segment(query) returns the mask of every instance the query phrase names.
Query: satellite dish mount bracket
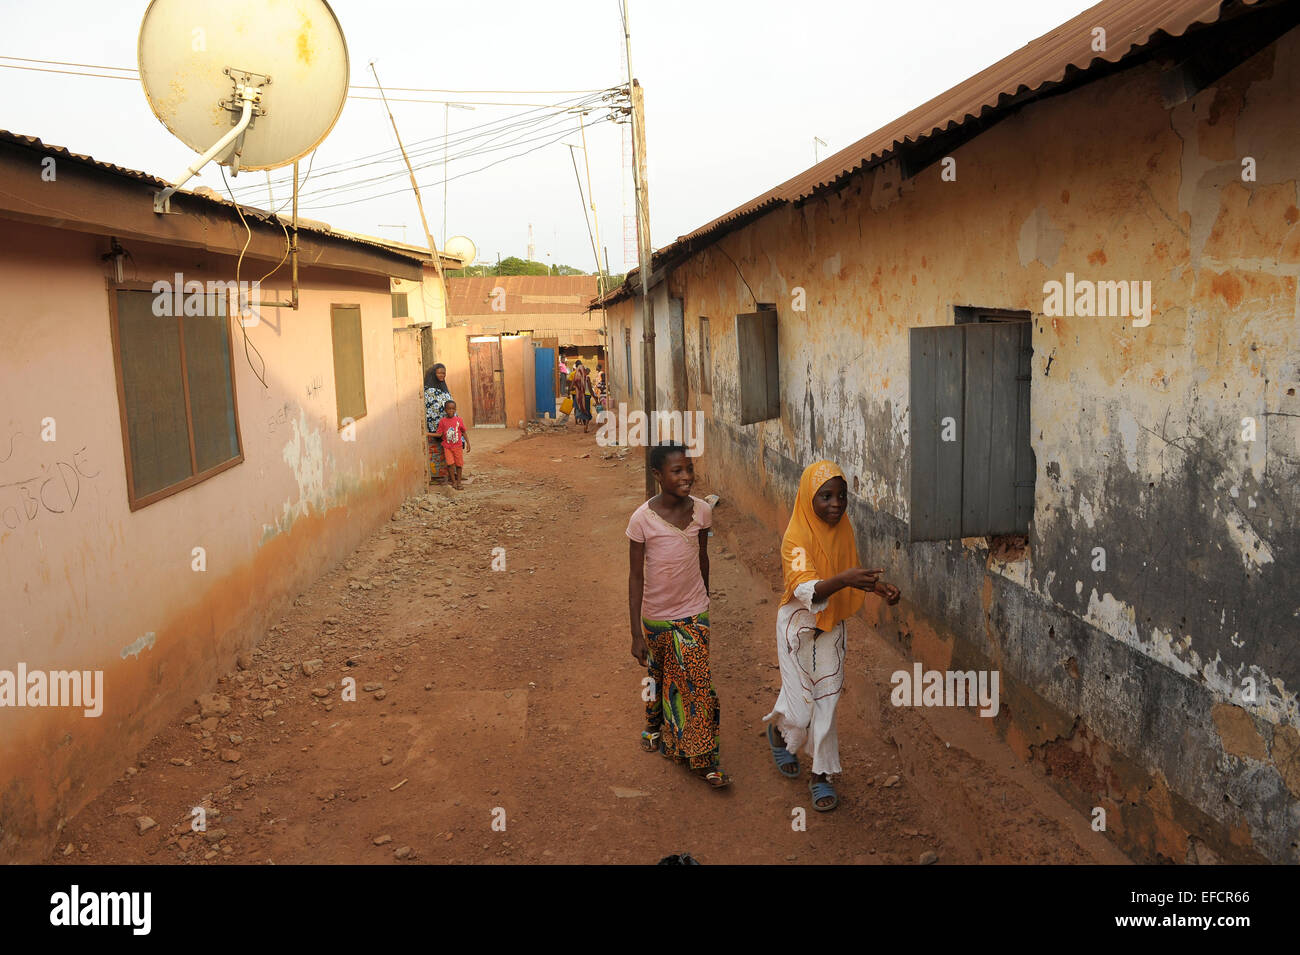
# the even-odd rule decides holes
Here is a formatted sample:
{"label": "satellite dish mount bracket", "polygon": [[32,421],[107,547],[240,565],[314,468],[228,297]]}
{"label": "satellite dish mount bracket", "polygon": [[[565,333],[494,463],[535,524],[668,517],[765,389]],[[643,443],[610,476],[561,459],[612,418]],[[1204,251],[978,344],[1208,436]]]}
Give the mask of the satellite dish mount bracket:
{"label": "satellite dish mount bracket", "polygon": [[242,103],[240,90],[246,88],[257,89],[259,97],[253,108],[253,115],[246,127],[238,136],[228,161],[233,177],[238,175],[244,140],[247,130],[255,128],[258,115],[266,115],[267,111],[261,104],[260,95],[263,88],[270,85],[272,81],[270,76],[228,67],[222,71],[233,80],[234,88],[231,99],[220,101],[219,106],[231,113],[231,125],[238,125],[242,115]]}
{"label": "satellite dish mount bracket", "polygon": [[232,128],[187,168],[175,184],[154,194],[154,211],[158,214],[170,213],[170,197],[211,160],[220,155],[233,143],[235,147],[229,161],[234,173],[238,172],[239,156],[242,151],[244,134],[252,124],[257,115],[265,115],[266,111],[260,106],[264,87],[271,82],[271,77],[228,68],[223,71],[232,78],[234,92],[230,100],[222,100],[218,105],[232,112]]}

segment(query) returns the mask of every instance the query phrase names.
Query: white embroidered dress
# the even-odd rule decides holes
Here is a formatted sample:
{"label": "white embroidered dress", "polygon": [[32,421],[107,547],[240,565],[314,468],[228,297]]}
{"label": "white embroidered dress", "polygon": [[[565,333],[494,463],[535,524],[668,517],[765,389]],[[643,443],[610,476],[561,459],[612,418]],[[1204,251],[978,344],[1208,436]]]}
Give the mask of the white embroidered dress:
{"label": "white embroidered dress", "polygon": [[794,599],[779,608],[776,625],[777,643],[782,685],[775,707],[763,720],[773,719],[790,752],[797,753],[801,748],[813,756],[812,773],[837,774],[842,771],[839,759],[835,711],[843,687],[846,640],[845,622],[841,621],[828,631],[818,634],[816,630],[816,615],[827,606],[827,600],[815,600],[814,589],[818,581],[807,581],[794,588]]}

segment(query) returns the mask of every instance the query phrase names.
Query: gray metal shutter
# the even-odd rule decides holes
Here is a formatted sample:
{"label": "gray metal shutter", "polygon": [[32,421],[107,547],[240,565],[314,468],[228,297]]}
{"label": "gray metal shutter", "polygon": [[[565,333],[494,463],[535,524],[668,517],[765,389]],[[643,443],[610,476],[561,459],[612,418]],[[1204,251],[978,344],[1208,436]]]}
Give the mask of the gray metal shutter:
{"label": "gray metal shutter", "polygon": [[780,417],[779,365],[777,351],[777,313],[773,310],[764,310],[759,312],[735,315],[735,326],[738,349],[738,367],[740,390],[740,421],[742,425]]}
{"label": "gray metal shutter", "polygon": [[1030,393],[1032,373],[1032,323],[1019,323],[1020,334],[1017,352],[1016,377],[1016,429],[1015,436],[1016,462],[1014,472],[1015,494],[1015,519],[1016,533],[1028,534],[1034,511],[1034,492],[1036,476],[1036,461],[1032,448],[1030,428]]}
{"label": "gray metal shutter", "polygon": [[[996,322],[910,329],[911,509],[910,540],[950,540],[962,537],[1027,533],[1033,515],[1035,467],[1029,432],[1029,398],[1033,329],[1029,322]],[[958,441],[942,441],[943,418],[955,420]]]}
{"label": "gray metal shutter", "polygon": [[1021,327],[1024,323],[991,323],[965,325],[965,413],[962,488],[962,535],[1012,534],[1016,531],[1015,472],[1016,466],[1017,396],[1016,376]]}
{"label": "gray metal shutter", "polygon": [[[909,541],[946,540],[960,537],[962,528],[963,400],[964,326],[915,327],[909,330],[910,361],[910,430],[911,460]],[[954,418],[955,441],[943,441],[943,418]]]}

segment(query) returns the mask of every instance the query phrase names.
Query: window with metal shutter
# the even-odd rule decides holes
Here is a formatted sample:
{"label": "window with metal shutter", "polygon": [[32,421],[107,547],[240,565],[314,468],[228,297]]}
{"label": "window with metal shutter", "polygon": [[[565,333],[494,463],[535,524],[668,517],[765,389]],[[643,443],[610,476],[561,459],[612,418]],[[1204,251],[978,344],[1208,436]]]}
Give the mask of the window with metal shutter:
{"label": "window with metal shutter", "polygon": [[1028,533],[1033,511],[1035,466],[1029,431],[1029,400],[1032,325],[1026,320],[1008,320],[1002,316],[966,324],[910,329],[911,540],[944,540],[965,537]]}
{"label": "window with metal shutter", "polygon": [[343,428],[349,419],[355,422],[367,414],[365,391],[364,358],[361,321],[359,305],[331,305],[331,315],[337,415],[339,429]]}
{"label": "window with metal shutter", "polygon": [[222,294],[186,295],[184,310],[202,314],[155,315],[156,292],[133,288],[115,288],[111,294],[112,339],[119,386],[120,409],[126,455],[128,502],[133,511],[202,481],[242,461],[226,303]]}
{"label": "window with metal shutter", "polygon": [[738,352],[737,370],[739,383],[740,423],[744,425],[780,417],[780,399],[777,313],[774,308],[766,308],[754,313],[735,315],[735,330]]}

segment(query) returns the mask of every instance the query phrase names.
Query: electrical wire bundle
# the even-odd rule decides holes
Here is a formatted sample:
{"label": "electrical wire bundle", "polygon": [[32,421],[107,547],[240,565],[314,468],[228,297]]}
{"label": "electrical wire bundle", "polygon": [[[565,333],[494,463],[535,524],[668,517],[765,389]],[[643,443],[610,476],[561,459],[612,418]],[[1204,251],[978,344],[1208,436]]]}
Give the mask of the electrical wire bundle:
{"label": "electrical wire bundle", "polygon": [[[415,171],[438,169],[448,164],[500,153],[507,153],[480,166],[447,177],[447,181],[463,178],[554,144],[580,131],[580,118],[588,126],[619,119],[621,112],[618,101],[624,91],[613,88],[530,109],[458,131],[447,137],[433,137],[412,142],[406,151]],[[312,189],[300,187],[300,204],[314,210],[331,209],[403,193],[410,187],[404,184],[388,190],[382,187],[403,182],[409,174],[398,149],[394,148],[323,166],[315,171]],[[255,183],[243,188],[246,199],[251,202],[263,185]],[[291,185],[289,178],[271,179],[271,187]]]}
{"label": "electrical wire bundle", "polygon": [[[414,141],[408,151],[415,171],[443,168],[445,164],[496,155],[493,160],[446,178],[446,182],[463,178],[553,145],[580,130],[579,117],[588,127],[611,121],[620,121],[626,113],[627,87],[586,90],[506,90],[472,91],[395,87],[384,92],[429,94],[536,95],[570,95],[547,105],[479,100],[450,100],[421,97],[389,97],[390,101],[444,105],[472,105],[485,108],[528,107],[521,111],[449,134]],[[402,193],[409,187],[384,188],[408,177],[399,149],[394,148],[314,168],[310,165],[299,189],[300,208],[315,212],[357,204]],[[130,68],[0,55],[0,68],[123,80],[138,81],[138,71]],[[291,176],[268,177],[265,182],[227,185],[228,193],[240,203],[257,206],[263,198],[260,190],[291,186]],[[348,99],[380,101],[380,96],[365,95],[379,87],[351,85]],[[304,188],[310,179],[314,188]]]}

